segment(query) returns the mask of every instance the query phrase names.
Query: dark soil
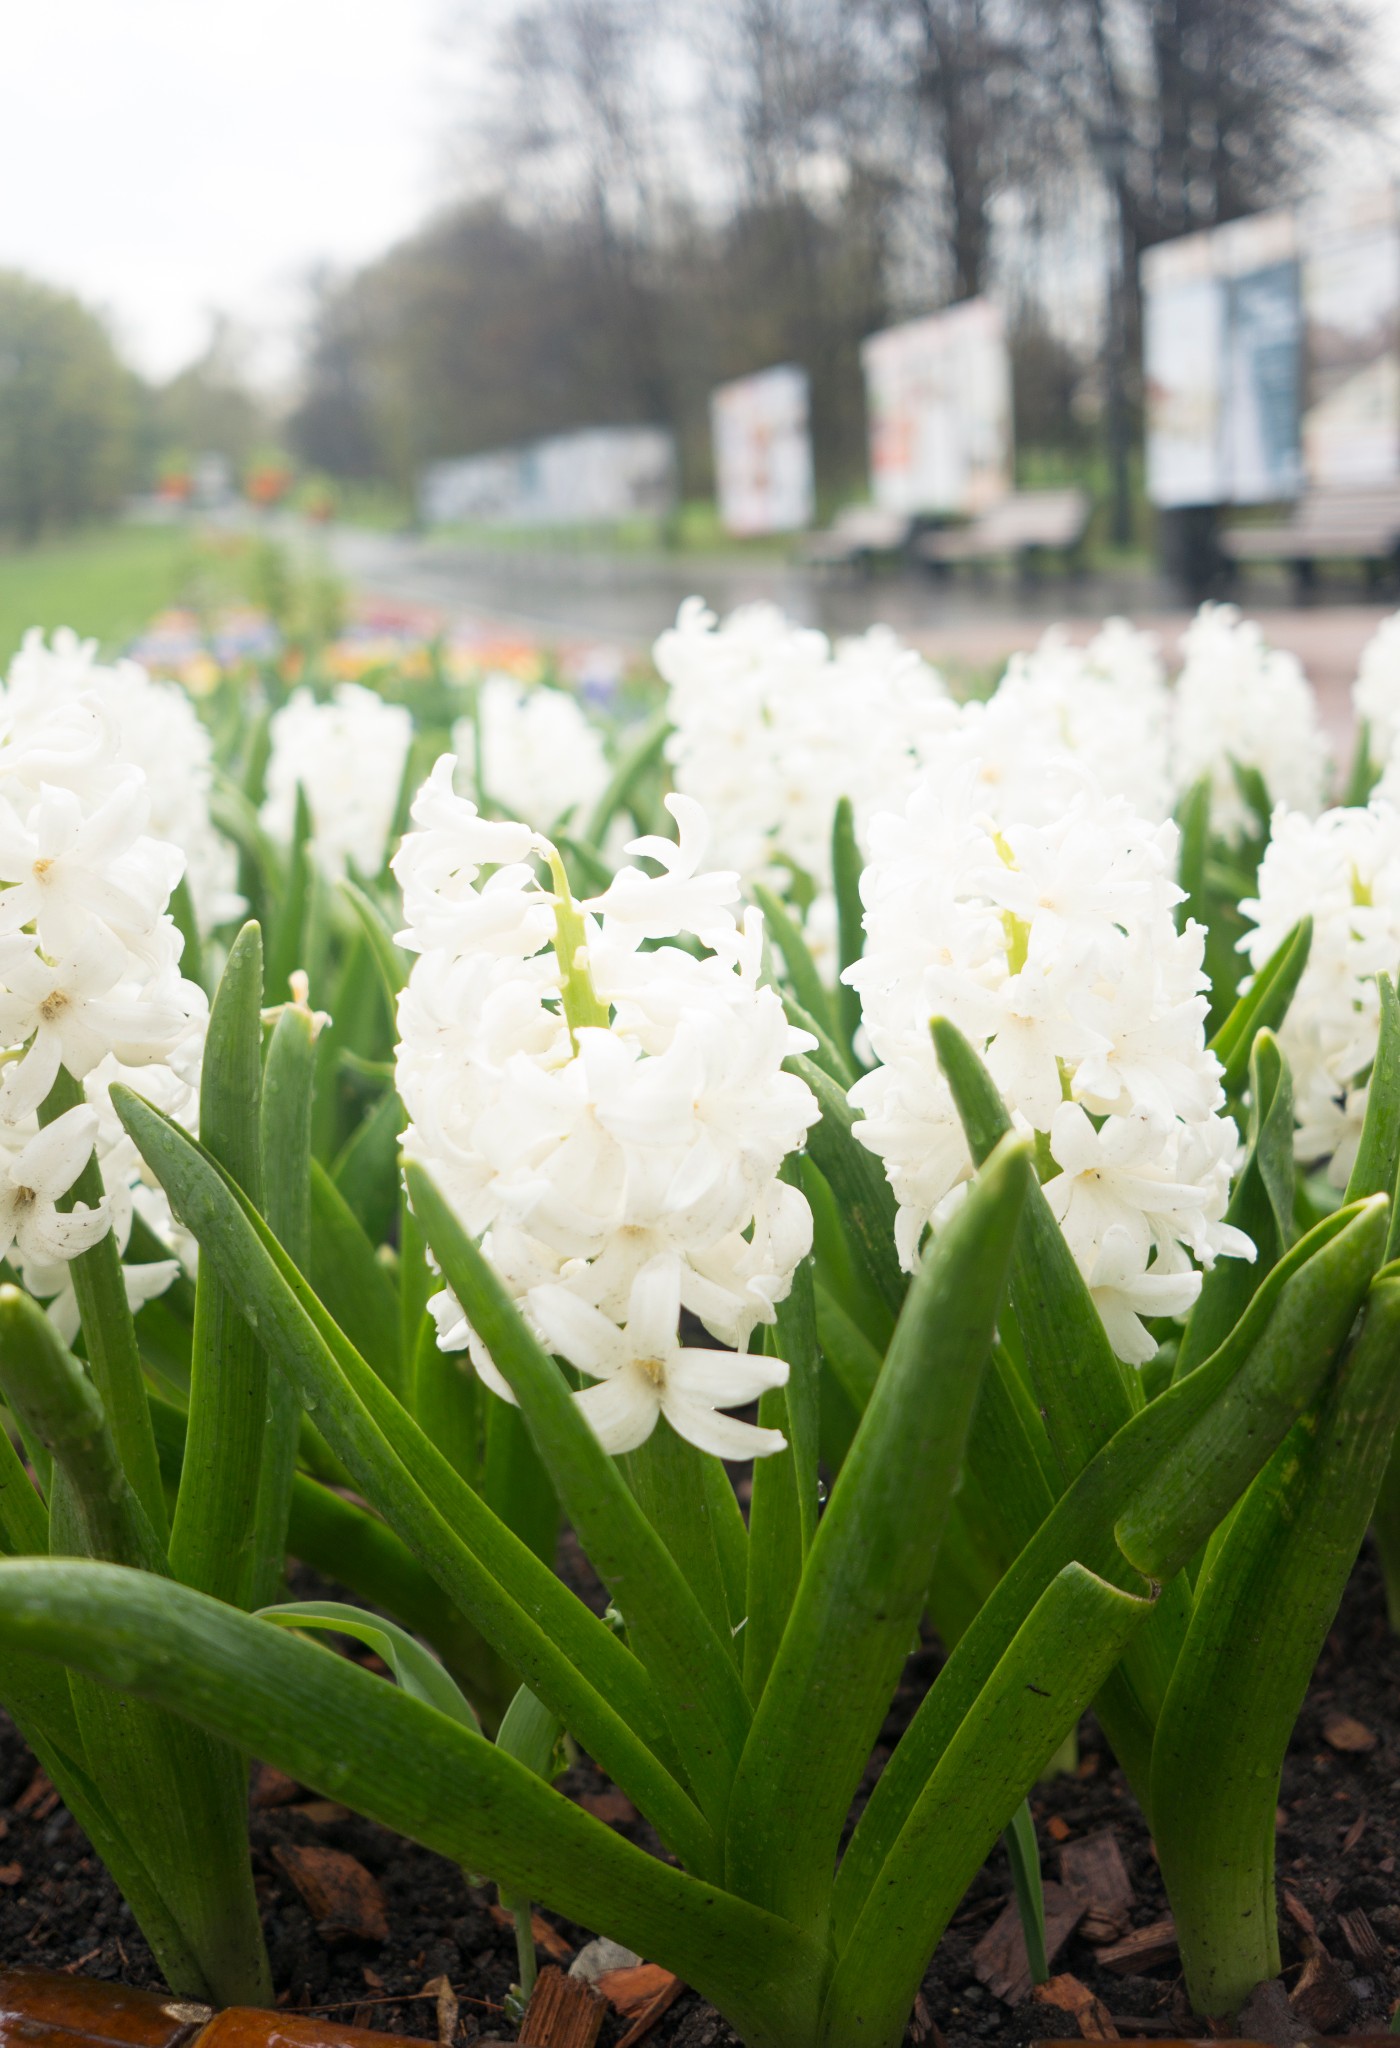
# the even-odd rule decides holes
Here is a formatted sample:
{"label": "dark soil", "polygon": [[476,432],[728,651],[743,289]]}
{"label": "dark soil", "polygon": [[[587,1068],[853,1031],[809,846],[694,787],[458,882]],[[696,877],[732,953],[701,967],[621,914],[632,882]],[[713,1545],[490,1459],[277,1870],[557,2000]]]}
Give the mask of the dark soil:
{"label": "dark soil", "polygon": [[[439,2005],[424,1985],[445,1976],[459,1999],[458,2044],[515,2033],[504,2004],[517,1968],[512,1933],[492,1919],[493,1892],[470,1884],[456,1866],[306,1792],[261,1776],[254,1797],[287,1801],[255,1809],[252,1830],[256,1876],[280,2004],[383,2030],[435,2038]],[[1296,1985],[1309,1942],[1331,1957],[1323,1971],[1334,2010],[1326,2031],[1383,2031],[1400,1994],[1400,1641],[1388,1633],[1377,1573],[1368,1556],[1360,1564],[1322,1657],[1284,1770],[1279,1839],[1279,1879],[1296,1904],[1284,1918],[1285,1984]],[[12,1727],[0,1717],[0,1963],[75,1971],[155,1988],[160,1981],[128,1910]],[[977,1981],[972,1952],[1011,1892],[1005,1859],[999,1850],[977,1876],[930,1968],[908,2040],[955,2048],[1079,2034],[1075,2020],[1041,2003],[1010,2008]],[[1090,1717],[1081,1729],[1079,1770],[1044,1784],[1033,1801],[1046,1879],[1058,1878],[1061,1846],[1107,1828],[1115,1831],[1133,1888],[1132,1925],[1147,1926],[1168,1912],[1151,1844],[1132,1800]],[[388,1940],[368,1940],[317,1924],[275,1854],[295,1844],[337,1850],[355,1858],[378,1887],[387,1916]],[[1169,1961],[1142,1975],[1115,1976],[1081,1934],[1074,1934],[1052,1964],[1096,1992],[1124,2035],[1190,2032],[1178,1966]],[[736,2038],[710,2007],[686,1992],[649,2038],[656,2048],[736,2048]],[[646,1827],[586,1761],[559,1783],[638,1842],[654,1848]],[[914,1657],[884,1735],[893,1741],[938,1666],[931,1646]],[[1323,1734],[1342,1714],[1376,1739],[1368,1750],[1338,1751]],[[577,1950],[593,1932],[550,1916],[564,1942]],[[615,2044],[626,2028],[611,2018],[601,2040]]]}

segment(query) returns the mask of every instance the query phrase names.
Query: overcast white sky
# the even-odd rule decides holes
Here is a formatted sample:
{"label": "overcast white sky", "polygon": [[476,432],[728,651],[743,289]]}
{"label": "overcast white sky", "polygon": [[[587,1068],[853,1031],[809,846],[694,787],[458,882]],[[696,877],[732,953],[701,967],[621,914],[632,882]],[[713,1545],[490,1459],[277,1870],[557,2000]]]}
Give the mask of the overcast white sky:
{"label": "overcast white sky", "polygon": [[369,256],[416,222],[440,191],[447,109],[439,28],[444,0],[36,0],[0,0],[0,63],[5,81],[0,133],[0,267],[15,267],[74,289],[107,312],[126,352],[148,374],[167,374],[200,349],[212,307],[281,332],[266,367],[283,368],[305,273],[316,262],[348,263]]}
{"label": "overcast white sky", "polygon": [[[0,262],[74,289],[108,313],[123,351],[149,375],[168,375],[200,350],[213,308],[228,312],[266,338],[258,369],[276,379],[291,371],[307,273],[316,263],[351,264],[370,256],[415,224],[445,189],[446,137],[454,104],[472,85],[462,54],[448,55],[441,28],[452,17],[488,33],[505,0],[0,0]],[[1400,0],[1372,0],[1383,24],[1382,77],[1400,103]]]}

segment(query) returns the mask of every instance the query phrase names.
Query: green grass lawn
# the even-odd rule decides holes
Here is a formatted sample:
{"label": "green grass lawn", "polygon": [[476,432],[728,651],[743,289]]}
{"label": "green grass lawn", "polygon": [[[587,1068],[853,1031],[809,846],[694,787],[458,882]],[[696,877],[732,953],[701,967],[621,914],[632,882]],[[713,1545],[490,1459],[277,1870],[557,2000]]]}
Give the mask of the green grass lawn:
{"label": "green grass lawn", "polygon": [[177,601],[190,578],[192,541],[189,532],[173,527],[111,526],[40,544],[32,549],[0,552],[0,666],[6,666],[27,628],[36,624],[48,631],[64,624],[99,640],[105,653],[115,651],[141,630],[155,612]]}

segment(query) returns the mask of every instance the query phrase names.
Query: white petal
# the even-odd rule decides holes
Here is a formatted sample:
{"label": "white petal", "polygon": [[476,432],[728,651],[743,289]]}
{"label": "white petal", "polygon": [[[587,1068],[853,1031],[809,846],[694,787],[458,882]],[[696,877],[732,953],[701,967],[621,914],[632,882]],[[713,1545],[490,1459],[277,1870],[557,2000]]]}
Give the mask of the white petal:
{"label": "white petal", "polygon": [[678,1391],[664,1394],[661,1403],[662,1413],[678,1434],[704,1452],[728,1461],[742,1461],[786,1450],[786,1440],[780,1431],[761,1428],[716,1412],[701,1401]]}
{"label": "white petal", "polygon": [[748,1403],[766,1391],[786,1385],[790,1369],[784,1361],[763,1355],[697,1348],[681,1348],[666,1365],[667,1387],[721,1409]]}
{"label": "white petal", "polygon": [[662,1405],[646,1377],[638,1372],[623,1372],[616,1376],[575,1393],[574,1398],[605,1450],[616,1456],[636,1448],[651,1435]]}

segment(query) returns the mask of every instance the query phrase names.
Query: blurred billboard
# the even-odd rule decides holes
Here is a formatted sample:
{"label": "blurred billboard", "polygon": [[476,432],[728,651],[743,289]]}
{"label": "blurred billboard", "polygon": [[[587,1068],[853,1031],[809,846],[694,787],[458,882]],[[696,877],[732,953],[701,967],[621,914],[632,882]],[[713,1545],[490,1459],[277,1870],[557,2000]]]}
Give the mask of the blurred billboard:
{"label": "blurred billboard", "polygon": [[1293,214],[1281,210],[1159,245],[1142,256],[1148,496],[1159,507],[1270,502],[1296,495],[1302,484],[1301,436],[1302,328],[1296,227]]}
{"label": "blurred billboard", "polygon": [[1306,318],[1307,390],[1301,431],[1308,477],[1317,484],[1339,486],[1391,482],[1400,472],[1400,224],[1393,186],[1310,205],[1303,213],[1303,298]]}
{"label": "blurred billboard", "polygon": [[861,345],[868,407],[872,497],[883,510],[909,515],[983,512],[1012,489],[1012,421],[1010,360],[1001,310],[981,297],[873,335]]}
{"label": "blurred billboard", "polygon": [[809,419],[809,382],[806,372],[795,365],[783,365],[718,386],[711,394],[710,407],[718,506],[722,524],[731,535],[746,536],[797,531],[810,525],[814,514],[813,458]]}
{"label": "blurred billboard", "polygon": [[611,525],[639,518],[665,518],[674,507],[678,487],[674,438],[666,429],[645,426],[584,429],[518,447],[427,465],[419,481],[420,514],[427,525],[458,524],[564,526]]}

